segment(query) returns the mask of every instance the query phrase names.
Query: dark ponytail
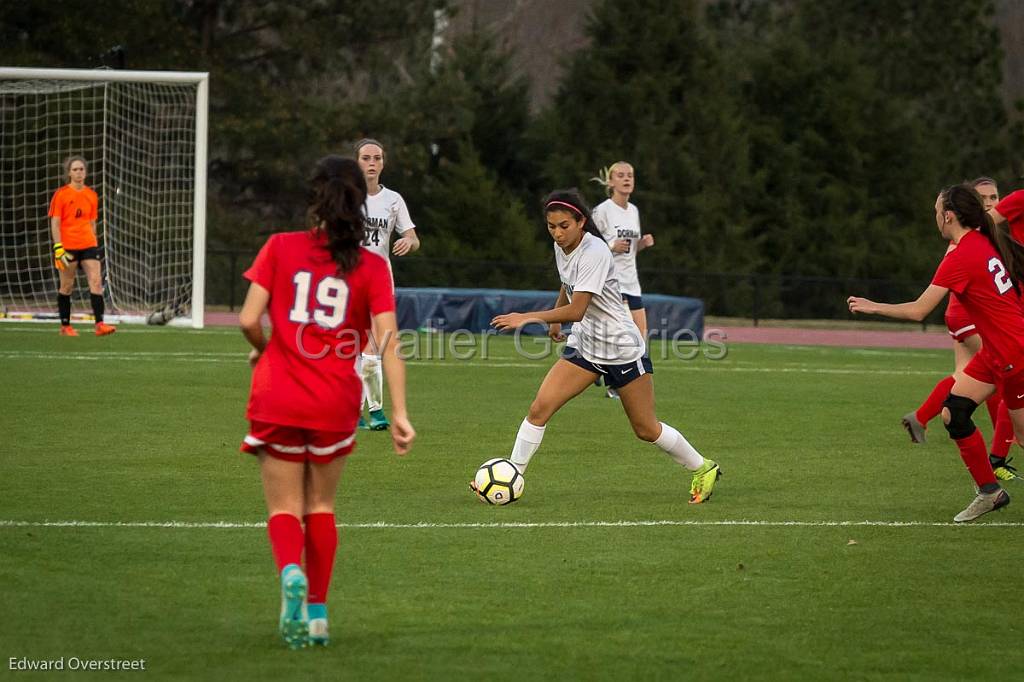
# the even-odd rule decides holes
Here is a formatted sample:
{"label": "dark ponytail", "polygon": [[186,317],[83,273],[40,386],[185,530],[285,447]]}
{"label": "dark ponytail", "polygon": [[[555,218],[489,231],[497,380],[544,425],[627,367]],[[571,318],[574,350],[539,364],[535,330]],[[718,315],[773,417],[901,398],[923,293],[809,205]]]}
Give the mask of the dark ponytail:
{"label": "dark ponytail", "polygon": [[567,211],[574,215],[575,219],[584,221],[583,229],[602,240],[604,239],[594,222],[590,209],[576,188],[560,190],[555,190],[545,197],[542,203],[544,214],[559,210]]}
{"label": "dark ponytail", "polygon": [[363,210],[367,192],[365,179],[356,161],[332,154],[319,160],[313,170],[309,182],[308,217],[313,226],[324,230],[327,236],[327,248],[338,267],[338,274],[344,275],[352,270],[359,262],[361,244],[365,236],[365,222]]}
{"label": "dark ponytail", "polygon": [[985,209],[980,196],[970,184],[958,184],[943,189],[940,195],[943,210],[953,212],[962,226],[978,230],[987,238],[999,254],[1016,288],[1018,284],[1024,282],[1024,247],[1011,239],[1006,223],[995,225]]}

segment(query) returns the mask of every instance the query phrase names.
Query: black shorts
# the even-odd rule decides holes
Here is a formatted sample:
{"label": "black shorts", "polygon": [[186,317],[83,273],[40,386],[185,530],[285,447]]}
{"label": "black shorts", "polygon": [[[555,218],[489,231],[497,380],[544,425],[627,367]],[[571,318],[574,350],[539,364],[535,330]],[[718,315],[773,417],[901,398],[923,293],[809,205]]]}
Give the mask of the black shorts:
{"label": "black shorts", "polygon": [[644,374],[653,374],[653,369],[651,361],[648,355],[644,355],[641,359],[632,363],[618,364],[602,364],[592,363],[586,359],[574,348],[567,346],[563,349],[562,355],[563,359],[588,371],[604,377],[605,385],[611,388],[618,389],[627,385]]}
{"label": "black shorts", "polygon": [[66,253],[70,255],[74,261],[95,260],[99,261],[102,260],[102,250],[99,246],[82,249],[65,249]]}
{"label": "black shorts", "polygon": [[641,310],[644,308],[641,296],[636,296],[623,293],[622,298],[623,302],[627,303],[628,307],[630,311]]}

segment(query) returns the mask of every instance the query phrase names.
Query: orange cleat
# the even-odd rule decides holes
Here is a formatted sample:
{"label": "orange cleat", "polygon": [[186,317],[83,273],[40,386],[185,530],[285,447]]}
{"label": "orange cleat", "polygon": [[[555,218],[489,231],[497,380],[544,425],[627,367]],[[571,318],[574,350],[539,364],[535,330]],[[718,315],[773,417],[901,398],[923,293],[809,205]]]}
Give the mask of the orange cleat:
{"label": "orange cleat", "polygon": [[62,325],[60,329],[60,336],[76,337],[79,335],[72,325]]}
{"label": "orange cleat", "polygon": [[116,332],[117,328],[113,326],[106,324],[102,322],[98,322],[95,326],[95,336],[105,336]]}

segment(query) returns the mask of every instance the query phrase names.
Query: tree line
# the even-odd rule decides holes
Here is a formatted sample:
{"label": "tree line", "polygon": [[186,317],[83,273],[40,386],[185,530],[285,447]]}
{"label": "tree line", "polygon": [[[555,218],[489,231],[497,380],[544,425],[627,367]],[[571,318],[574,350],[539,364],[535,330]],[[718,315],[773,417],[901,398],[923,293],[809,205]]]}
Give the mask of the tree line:
{"label": "tree line", "polygon": [[[554,288],[550,241],[540,218],[539,199],[553,187],[579,186],[596,205],[605,195],[589,178],[615,160],[630,160],[637,172],[634,200],[658,244],[640,257],[641,272],[651,292],[700,295],[714,314],[742,314],[756,293],[763,314],[840,314],[831,289],[812,286],[815,278],[926,283],[943,252],[930,211],[940,187],[983,174],[996,178],[1004,192],[1020,186],[1023,133],[1005,111],[999,94],[1002,58],[991,0],[673,0],[595,1],[586,25],[588,45],[566,56],[557,94],[540,112],[529,110],[529,82],[515,72],[497,37],[481,31],[456,36],[437,49],[438,18],[457,12],[457,3],[440,0],[325,0],[314,4],[261,0],[98,0],[90,4],[6,3],[0,10],[0,57],[11,66],[95,67],[113,45],[127,68],[211,71],[209,237],[212,248],[255,251],[270,232],[302,226],[305,172],[326,152],[351,153],[351,143],[367,135],[383,140],[388,151],[383,183],[403,193],[423,240],[423,249],[395,267],[401,285]],[[212,276],[213,301],[225,278]]]}

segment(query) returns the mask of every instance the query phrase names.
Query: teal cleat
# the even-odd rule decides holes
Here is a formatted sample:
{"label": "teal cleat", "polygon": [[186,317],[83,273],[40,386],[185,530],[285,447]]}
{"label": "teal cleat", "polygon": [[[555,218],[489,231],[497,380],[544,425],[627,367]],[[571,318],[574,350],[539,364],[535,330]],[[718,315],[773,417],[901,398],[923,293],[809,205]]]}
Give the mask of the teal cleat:
{"label": "teal cleat", "polygon": [[279,623],[279,632],[289,648],[295,650],[308,645],[309,624],[305,601],[308,591],[308,582],[300,566],[296,564],[290,564],[281,571],[281,611]]}
{"label": "teal cleat", "polygon": [[310,644],[316,646],[326,646],[329,642],[329,636],[326,604],[308,604],[309,626],[309,634],[308,639]]}
{"label": "teal cleat", "polygon": [[388,429],[390,425],[390,423],[382,410],[375,410],[370,412],[370,416],[369,429],[373,431],[380,431]]}
{"label": "teal cleat", "polygon": [[358,422],[357,428],[361,430],[369,430],[370,427],[361,415]]}

